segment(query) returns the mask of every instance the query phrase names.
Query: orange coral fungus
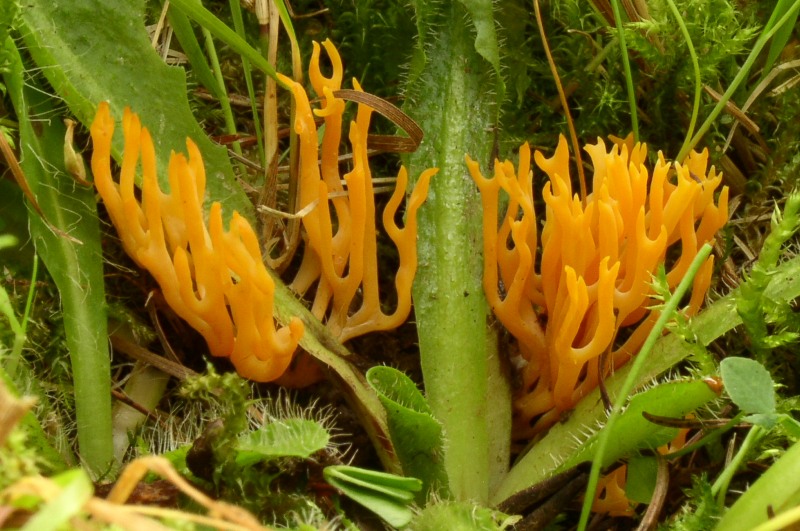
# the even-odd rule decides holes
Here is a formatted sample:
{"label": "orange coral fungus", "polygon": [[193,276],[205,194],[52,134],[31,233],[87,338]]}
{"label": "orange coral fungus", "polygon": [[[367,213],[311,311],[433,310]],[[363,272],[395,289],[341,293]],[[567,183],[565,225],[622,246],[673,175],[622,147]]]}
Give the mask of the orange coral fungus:
{"label": "orange coral fungus", "polygon": [[[341,86],[343,71],[340,56],[330,41],[324,41],[324,46],[333,67],[332,75],[326,78],[319,69],[320,47],[315,43],[308,76],[321,101],[321,108],[312,110],[307,94],[301,85],[283,76],[282,81],[290,86],[296,103],[295,130],[299,136],[300,150],[299,180],[300,184],[299,209],[311,209],[303,218],[306,245],[300,269],[290,287],[299,294],[305,294],[317,282],[312,311],[342,341],[373,331],[396,328],[408,317],[411,305],[411,288],[417,265],[416,237],[417,233],[416,214],[427,194],[430,178],[437,170],[428,170],[422,173],[407,202],[405,227],[399,228],[394,220],[405,192],[408,178],[405,168],[400,169],[395,190],[383,212],[383,224],[399,253],[399,268],[395,278],[397,305],[393,313],[385,314],[381,308],[379,291],[374,193],[367,154],[368,142],[367,136],[373,108],[359,103],[355,121],[349,125],[349,141],[352,148],[352,169],[342,177],[339,170],[339,151],[345,102],[334,94]],[[318,131],[314,119],[315,115],[324,119],[321,149],[318,143]],[[354,80],[354,90],[361,91],[359,84]]]}
{"label": "orange coral fungus", "polygon": [[[114,127],[108,104],[101,103],[91,129],[94,146],[92,165],[96,185],[127,252],[137,264],[149,271],[157,281],[170,307],[204,337],[213,355],[229,357],[239,374],[255,381],[271,381],[284,374],[305,328],[299,318],[293,318],[288,326],[276,330],[272,312],[274,283],[264,266],[256,236],[246,220],[234,212],[228,230],[224,230],[220,203],[213,203],[207,225],[203,222],[202,205],[205,192],[205,172],[199,149],[187,138],[188,159],[182,154],[171,154],[169,166],[170,193],[162,193],[158,183],[154,148],[148,129],[142,128],[137,116],[126,109],[123,118],[125,144],[119,185],[113,181],[110,169],[111,144]],[[134,196],[134,176],[140,157],[143,182],[141,204]]]}
{"label": "orange coral fungus", "polygon": [[592,506],[592,511],[597,513],[606,514],[613,517],[629,517],[634,515],[633,504],[627,497],[625,490],[627,482],[627,465],[622,465],[611,472],[600,478],[595,499]]}
{"label": "orange coral fungus", "polygon": [[[647,308],[655,304],[650,283],[659,265],[677,255],[667,268],[667,282],[672,289],[679,283],[698,251],[727,222],[727,187],[723,187],[716,205],[713,197],[721,182],[721,175],[707,170],[708,152],[692,153],[684,164],[666,162],[660,152],[652,176],[646,165],[647,145],[618,140],[608,151],[603,141],[585,147],[594,164],[593,193],[583,202],[572,192],[567,141],[562,137],[552,158],[535,153],[535,162],[551,180],[544,186],[543,197],[547,207],[545,223],[541,233],[541,258],[537,260],[539,238],[534,208],[530,150],[527,144],[521,147],[518,172],[509,161],[495,163],[494,179],[483,178],[477,164],[467,157],[468,168],[481,191],[484,211],[484,290],[497,319],[517,338],[523,360],[522,385],[515,399],[515,431],[518,438],[528,438],[554,424],[561,412],[570,409],[598,384],[601,354],[608,353],[603,372],[619,366],[636,353],[659,316]],[[695,279],[687,316],[697,311],[709,286],[713,263],[710,258]],[[498,219],[499,190],[509,195],[506,212]],[[621,345],[615,345],[616,334],[624,326],[632,330]]]}

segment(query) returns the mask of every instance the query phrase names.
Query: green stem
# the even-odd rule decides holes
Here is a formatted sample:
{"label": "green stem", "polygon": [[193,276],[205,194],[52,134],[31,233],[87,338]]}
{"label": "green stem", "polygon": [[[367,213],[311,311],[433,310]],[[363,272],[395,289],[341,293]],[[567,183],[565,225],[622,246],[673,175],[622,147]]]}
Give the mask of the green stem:
{"label": "green stem", "polygon": [[[702,88],[702,83],[698,58],[689,33],[684,21],[678,9],[673,0],[667,0],[667,1],[683,35],[690,55],[695,76],[695,90],[692,113],[689,125],[684,143],[679,153],[688,153],[688,147],[691,141],[699,112],[699,108]],[[679,158],[678,161],[683,163],[683,158]]]}
{"label": "green stem", "polygon": [[[254,86],[250,62],[246,57],[241,56],[242,64],[242,69],[245,77],[245,81],[251,105],[251,112],[254,124],[254,128],[256,133],[259,156],[262,166],[266,165],[266,159],[264,150],[263,133],[257,107],[257,96]],[[235,31],[243,40],[245,37],[244,23],[242,15],[240,2],[237,0],[230,0],[229,2]]]}
{"label": "green stem", "polygon": [[[212,36],[209,30],[203,28],[202,31],[204,37],[206,48],[217,83],[219,90],[219,99],[225,122],[226,132],[231,135],[237,135],[236,126],[225,82]],[[238,155],[243,155],[239,141],[235,141],[232,145],[233,151]],[[238,163],[240,175],[244,175],[245,171],[243,164]]]}
{"label": "green stem", "polygon": [[436,166],[441,170],[432,181],[427,203],[419,210],[419,266],[414,288],[415,310],[426,394],[435,417],[442,423],[445,439],[444,461],[452,497],[458,500],[471,500],[484,504],[506,471],[508,464],[510,433],[510,393],[498,354],[496,334],[488,325],[491,320],[482,285],[481,201],[475,186],[467,175],[464,159],[465,152],[487,164],[493,139],[490,132],[496,115],[496,99],[492,91],[496,79],[491,64],[475,51],[475,38],[467,11],[459,2],[446,3],[418,2],[416,8],[420,40],[409,79],[406,111],[419,122],[427,135],[419,150],[410,157],[411,174],[416,176],[425,168]]}
{"label": "green stem", "polygon": [[686,274],[677,287],[671,298],[665,304],[657,321],[638,354],[631,365],[631,369],[618,393],[612,410],[606,423],[601,432],[597,450],[594,456],[579,523],[578,530],[586,530],[603,461],[603,455],[608,446],[612,427],[621,414],[629,395],[635,386],[640,373],[644,369],[653,348],[661,336],[663,329],[676,312],[679,304],[689,289],[698,271],[710,254],[712,249],[709,244],[704,244],[692,262]]}
{"label": "green stem", "polygon": [[767,430],[759,426],[755,425],[749,431],[737,453],[728,464],[714,483],[711,488],[711,494],[716,496],[719,507],[724,507],[725,499],[730,482],[744,460],[753,447],[767,434]]}
{"label": "green stem", "polygon": [[624,34],[624,30],[619,7],[619,0],[612,0],[611,3],[618,34],[621,54],[626,82],[626,87],[631,115],[632,127],[635,142],[639,142],[638,117],[635,92],[625,38]]}

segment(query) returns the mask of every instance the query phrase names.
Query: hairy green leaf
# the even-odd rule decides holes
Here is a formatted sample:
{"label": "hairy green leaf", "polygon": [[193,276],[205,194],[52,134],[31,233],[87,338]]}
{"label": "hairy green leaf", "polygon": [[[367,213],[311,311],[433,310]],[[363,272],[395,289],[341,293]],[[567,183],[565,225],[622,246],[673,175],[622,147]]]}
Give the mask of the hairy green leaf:
{"label": "hairy green leaf", "polygon": [[442,453],[443,447],[442,426],[433,416],[429,405],[416,386],[405,374],[390,367],[381,366],[370,369],[367,373],[367,381],[376,392],[387,413],[387,421],[391,438],[405,473],[410,476],[420,478],[425,486],[418,497],[423,502],[431,489],[443,496],[447,491],[447,477],[443,467]]}
{"label": "hairy green leaf", "polygon": [[313,420],[296,418],[291,418],[270,423],[239,438],[238,443],[234,446],[239,453],[236,460],[238,464],[246,466],[266,459],[291,456],[306,459],[326,447],[330,440],[330,435],[325,428]]}
{"label": "hairy green leaf", "polygon": [[774,413],[776,405],[774,383],[769,372],[765,367],[755,360],[739,357],[730,357],[722,360],[720,364],[720,371],[725,388],[732,401],[744,412],[748,414],[767,414]]}
{"label": "hairy green leaf", "polygon": [[[81,122],[88,125],[92,121],[99,101],[109,101],[114,116],[121,117],[124,106],[131,107],[152,134],[156,150],[160,185],[168,190],[168,161],[171,150],[184,150],[186,136],[191,137],[202,151],[208,177],[207,181],[208,197],[225,205],[225,214],[229,217],[234,209],[252,221],[253,217],[252,205],[236,182],[225,150],[211,142],[190,112],[184,70],[164,65],[150,43],[144,24],[144,3],[140,0],[117,3],[110,3],[97,0],[68,0],[63,2],[33,2],[21,12],[24,23],[23,38],[36,63],[55,90]],[[118,160],[122,153],[123,139],[120,130],[115,133],[113,151]]]}
{"label": "hairy green leaf", "polygon": [[[79,186],[65,171],[63,157],[65,127],[59,119],[51,119],[45,122],[35,122],[35,116],[54,116],[52,101],[36,80],[23,79],[21,58],[9,37],[5,43],[5,52],[14,61],[5,79],[20,125],[21,164],[29,185],[50,225],[35,212],[29,210],[30,231],[34,245],[58,288],[64,320],[64,327],[73,373],[79,448],[82,459],[95,477],[106,473],[113,460],[111,417],[110,360],[108,351],[102,252],[93,191]],[[54,233],[52,226],[61,231],[61,235]]]}

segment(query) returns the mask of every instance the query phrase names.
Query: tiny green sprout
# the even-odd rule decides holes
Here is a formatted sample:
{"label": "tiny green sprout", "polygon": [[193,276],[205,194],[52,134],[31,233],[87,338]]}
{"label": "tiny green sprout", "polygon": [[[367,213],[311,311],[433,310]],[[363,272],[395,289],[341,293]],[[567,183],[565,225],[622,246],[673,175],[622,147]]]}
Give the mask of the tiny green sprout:
{"label": "tiny green sprout", "polygon": [[323,472],[323,476],[328,483],[341,491],[347,496],[376,514],[392,526],[398,528],[407,525],[413,517],[413,512],[409,506],[413,501],[416,493],[422,489],[423,483],[420,479],[399,476],[392,474],[364,469],[356,467],[340,465],[326,467]]}
{"label": "tiny green sprout", "polygon": [[290,418],[267,424],[254,431],[247,433],[239,438],[235,446],[237,452],[236,463],[241,466],[248,466],[260,461],[278,457],[295,457],[307,459],[317,452],[323,450],[330,441],[330,434],[324,427],[314,420],[298,418]]}

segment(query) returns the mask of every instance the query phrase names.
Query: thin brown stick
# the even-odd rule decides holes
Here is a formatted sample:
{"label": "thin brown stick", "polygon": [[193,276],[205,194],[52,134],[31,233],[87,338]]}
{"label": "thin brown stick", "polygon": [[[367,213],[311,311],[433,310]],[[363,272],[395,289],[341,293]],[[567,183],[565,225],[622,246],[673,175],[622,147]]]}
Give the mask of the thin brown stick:
{"label": "thin brown stick", "polygon": [[657,468],[657,476],[655,488],[649,505],[646,512],[639,525],[636,531],[649,531],[656,528],[659,515],[663,507],[667,494],[669,483],[669,470],[667,462],[662,456],[656,454]]}
{"label": "thin brown stick", "polygon": [[118,334],[114,333],[110,337],[112,345],[114,349],[125,354],[133,359],[144,362],[164,372],[181,380],[198,375],[196,372],[178,363],[169,360],[125,338]]}
{"label": "thin brown stick", "polygon": [[564,90],[555,64],[550,49],[545,33],[538,0],[533,0],[537,24],[539,29],[548,63],[555,81],[562,107],[566,117],[571,139],[574,154],[576,158],[580,187],[582,203],[584,208],[586,207],[587,195],[587,190],[582,158],[578,141],[577,135]]}

